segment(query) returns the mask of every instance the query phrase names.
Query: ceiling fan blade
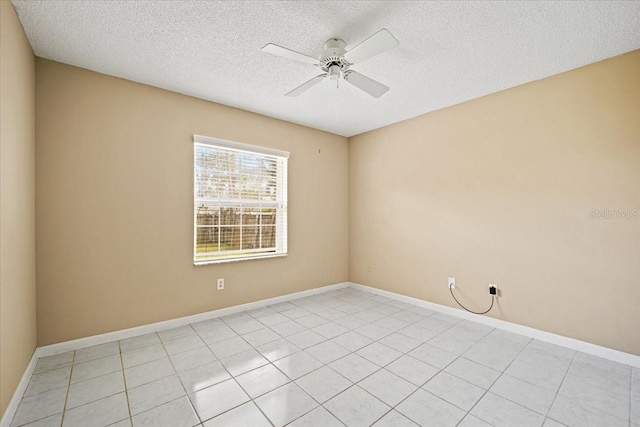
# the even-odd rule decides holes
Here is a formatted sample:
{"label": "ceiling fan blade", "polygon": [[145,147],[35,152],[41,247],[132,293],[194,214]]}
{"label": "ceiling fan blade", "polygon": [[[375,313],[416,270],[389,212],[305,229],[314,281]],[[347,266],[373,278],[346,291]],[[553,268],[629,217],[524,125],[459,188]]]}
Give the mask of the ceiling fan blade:
{"label": "ceiling fan blade", "polygon": [[382,29],[347,52],[344,57],[349,63],[354,64],[370,58],[393,48],[399,44],[398,40],[386,29]]}
{"label": "ceiling fan blade", "polygon": [[318,83],[326,77],[326,73],[315,77],[304,83],[286,94],[284,95],[290,97],[295,97],[301,94],[309,89]]}
{"label": "ceiling fan blade", "polygon": [[348,71],[344,77],[345,80],[363,91],[376,98],[378,98],[385,94],[390,88],[372,79],[354,71]]}
{"label": "ceiling fan blade", "polygon": [[261,48],[263,51],[271,54],[302,62],[307,63],[313,65],[318,65],[320,61],[317,59],[300,53],[277,45],[270,43]]}

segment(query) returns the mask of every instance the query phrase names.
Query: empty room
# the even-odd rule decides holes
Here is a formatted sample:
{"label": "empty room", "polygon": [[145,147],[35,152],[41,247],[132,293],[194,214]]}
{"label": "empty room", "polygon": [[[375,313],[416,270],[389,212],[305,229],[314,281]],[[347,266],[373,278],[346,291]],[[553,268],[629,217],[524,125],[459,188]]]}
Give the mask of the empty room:
{"label": "empty room", "polygon": [[419,427],[640,427],[640,1],[214,1],[0,0],[0,427]]}

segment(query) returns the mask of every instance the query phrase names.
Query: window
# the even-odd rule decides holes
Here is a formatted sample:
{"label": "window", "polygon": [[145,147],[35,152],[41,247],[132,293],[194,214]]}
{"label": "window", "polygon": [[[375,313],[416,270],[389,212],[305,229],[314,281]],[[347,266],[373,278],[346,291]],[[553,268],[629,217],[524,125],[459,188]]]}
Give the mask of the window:
{"label": "window", "polygon": [[194,264],[202,264],[286,255],[287,251],[287,165],[289,153],[245,144],[194,135]]}

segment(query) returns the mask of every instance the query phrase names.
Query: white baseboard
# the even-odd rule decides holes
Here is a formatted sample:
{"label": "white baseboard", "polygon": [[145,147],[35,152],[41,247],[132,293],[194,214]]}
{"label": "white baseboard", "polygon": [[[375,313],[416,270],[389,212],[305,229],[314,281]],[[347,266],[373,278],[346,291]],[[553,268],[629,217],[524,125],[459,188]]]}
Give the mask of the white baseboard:
{"label": "white baseboard", "polygon": [[155,323],[112,332],[39,347],[36,352],[38,357],[44,357],[78,349],[120,340],[154,332],[175,328],[197,322],[263,307],[304,297],[326,292],[333,290],[348,287],[348,281],[336,284],[330,285],[271,298],[188,316]]}
{"label": "white baseboard", "polygon": [[17,387],[0,421],[0,427],[9,427],[13,419],[23,395],[28,385],[38,360],[38,352],[36,348],[31,359],[25,370]]}
{"label": "white baseboard", "polygon": [[395,293],[355,283],[349,281],[349,287],[365,291],[392,299],[426,308],[435,311],[470,320],[493,327],[572,349],[620,363],[640,368],[640,356],[616,350],[544,331],[506,321],[472,313],[458,309]]}

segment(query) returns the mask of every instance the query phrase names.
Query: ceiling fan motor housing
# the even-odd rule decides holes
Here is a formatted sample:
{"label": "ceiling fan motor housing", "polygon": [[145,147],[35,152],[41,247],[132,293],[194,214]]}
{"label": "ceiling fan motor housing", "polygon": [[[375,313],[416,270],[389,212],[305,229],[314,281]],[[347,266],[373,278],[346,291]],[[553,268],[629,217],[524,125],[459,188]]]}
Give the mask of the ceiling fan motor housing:
{"label": "ceiling fan motor housing", "polygon": [[343,40],[337,38],[333,38],[326,41],[324,45],[324,50],[321,56],[320,64],[320,68],[327,73],[327,78],[334,80],[338,79],[349,67],[351,65],[343,57],[347,51],[345,50],[346,44]]}
{"label": "ceiling fan motor housing", "polygon": [[323,57],[328,56],[341,56],[346,52],[345,48],[347,44],[341,39],[337,38],[333,38],[325,41],[324,48]]}

